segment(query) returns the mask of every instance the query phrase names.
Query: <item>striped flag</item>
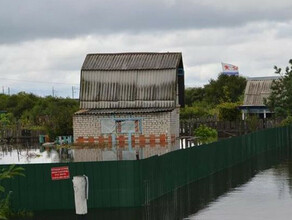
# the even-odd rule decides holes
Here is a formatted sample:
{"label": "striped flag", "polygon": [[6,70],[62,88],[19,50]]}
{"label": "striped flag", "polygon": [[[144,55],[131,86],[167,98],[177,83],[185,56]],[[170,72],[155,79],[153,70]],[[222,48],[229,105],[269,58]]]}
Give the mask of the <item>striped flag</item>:
{"label": "striped flag", "polygon": [[239,75],[238,66],[237,66],[230,64],[224,63],[220,63],[222,64],[223,74],[230,75]]}

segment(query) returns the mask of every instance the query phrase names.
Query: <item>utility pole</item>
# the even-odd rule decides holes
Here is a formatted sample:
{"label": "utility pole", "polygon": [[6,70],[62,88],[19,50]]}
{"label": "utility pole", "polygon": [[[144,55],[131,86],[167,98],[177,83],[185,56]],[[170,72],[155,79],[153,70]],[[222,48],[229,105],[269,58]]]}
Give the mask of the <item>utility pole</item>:
{"label": "utility pole", "polygon": [[78,87],[76,87],[72,86],[72,99],[74,99],[76,93],[76,89],[78,92]]}
{"label": "utility pole", "polygon": [[8,87],[8,95],[10,95],[10,87]]}
{"label": "utility pole", "polygon": [[72,99],[74,99],[74,86],[72,86]]}
{"label": "utility pole", "polygon": [[4,94],[5,93],[4,88],[4,86],[2,86],[2,93]]}
{"label": "utility pole", "polygon": [[52,89],[52,96],[55,97],[55,91],[53,86]]}

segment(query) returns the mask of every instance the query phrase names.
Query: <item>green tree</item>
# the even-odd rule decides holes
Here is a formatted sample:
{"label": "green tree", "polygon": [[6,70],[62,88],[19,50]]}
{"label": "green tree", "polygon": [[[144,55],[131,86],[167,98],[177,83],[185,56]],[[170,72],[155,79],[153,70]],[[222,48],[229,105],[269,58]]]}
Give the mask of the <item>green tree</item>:
{"label": "green tree", "polygon": [[51,138],[53,138],[58,135],[69,135],[73,133],[73,115],[77,110],[79,107],[76,102],[75,100],[67,99],[54,99],[49,103],[47,108],[48,112],[49,120],[47,124],[46,122],[46,127]]}
{"label": "green tree", "polygon": [[200,106],[194,106],[188,107],[188,106],[186,107],[181,109],[180,112],[180,118],[183,119],[200,118],[205,117],[210,115],[206,108],[204,108]]}
{"label": "green tree", "polygon": [[16,122],[16,121],[12,113],[4,113],[0,114],[0,129],[1,129],[14,126]]}
{"label": "green tree", "polygon": [[238,102],[244,91],[246,84],[246,80],[244,77],[238,76],[231,76],[223,74],[220,74],[217,80],[215,80],[211,79],[209,83],[210,84],[205,85],[204,90],[205,88],[205,101],[214,105],[217,105],[224,102]]}
{"label": "green tree", "polygon": [[[32,94],[28,94],[23,92],[17,94],[11,95],[0,94],[0,110],[4,110],[7,111],[9,116],[15,121],[21,122],[22,127],[28,129],[46,129],[49,134],[53,138],[58,135],[69,135],[73,133],[72,122],[74,112],[78,110],[79,106],[79,102],[75,100],[68,98],[58,98],[49,96],[47,97],[39,97]],[[1,125],[1,120],[7,124],[7,117],[2,116],[2,120],[0,117],[0,127]]]}
{"label": "green tree", "polygon": [[273,80],[271,87],[271,93],[269,97],[265,100],[265,104],[273,111],[275,112],[276,116],[280,116],[284,117],[291,116],[292,110],[292,59],[289,60],[289,64],[290,66],[285,67],[285,71],[284,73],[280,67],[279,69],[276,65],[274,68],[276,74],[279,75],[279,79]]}
{"label": "green tree", "polygon": [[196,129],[195,129],[194,133],[195,137],[197,137],[199,142],[202,144],[205,144],[217,141],[218,137],[218,134],[216,130],[206,126],[207,125],[201,125]]}
{"label": "green tree", "polygon": [[4,94],[0,94],[0,110],[4,110],[7,109],[8,96]]}
{"label": "green tree", "polygon": [[244,90],[246,85],[246,78],[239,76],[231,76],[223,74],[220,74],[216,80],[212,79],[202,88],[198,87],[192,88],[187,88],[185,91],[185,104],[188,106],[200,106],[204,105],[210,109],[221,103],[227,102],[231,102],[236,103],[234,102],[242,101],[243,97]]}
{"label": "green tree", "polygon": [[240,118],[240,110],[238,109],[239,103],[236,103],[226,102],[218,105],[217,107],[219,111],[219,119],[223,121],[234,121]]}
{"label": "green tree", "polygon": [[200,87],[196,87],[194,88],[187,88],[185,91],[185,104],[188,106],[192,106],[194,102],[195,103],[202,102],[204,100],[205,94],[205,89]]}

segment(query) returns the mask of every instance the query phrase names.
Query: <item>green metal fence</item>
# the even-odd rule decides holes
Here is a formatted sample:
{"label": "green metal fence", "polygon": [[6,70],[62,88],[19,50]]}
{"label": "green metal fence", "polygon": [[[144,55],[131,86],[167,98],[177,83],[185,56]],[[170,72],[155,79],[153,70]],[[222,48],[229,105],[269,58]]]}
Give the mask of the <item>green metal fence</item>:
{"label": "green metal fence", "polygon": [[69,166],[70,176],[81,175],[87,175],[89,178],[89,197],[88,204],[89,208],[114,207],[129,207],[142,206],[146,204],[150,201],[177,188],[212,174],[218,171],[244,161],[256,155],[273,149],[286,150],[291,147],[291,139],[292,131],[291,127],[281,127],[264,130],[243,136],[227,139],[214,143],[186,149],[174,151],[167,154],[136,161],[81,162],[76,163],[56,164],[40,164],[22,165],[25,169],[25,173],[26,177],[19,177],[3,182],[7,191],[13,191],[12,196],[12,205],[15,209],[38,210],[65,209],[74,209],[74,196],[73,192],[72,179],[51,181],[51,167]]}

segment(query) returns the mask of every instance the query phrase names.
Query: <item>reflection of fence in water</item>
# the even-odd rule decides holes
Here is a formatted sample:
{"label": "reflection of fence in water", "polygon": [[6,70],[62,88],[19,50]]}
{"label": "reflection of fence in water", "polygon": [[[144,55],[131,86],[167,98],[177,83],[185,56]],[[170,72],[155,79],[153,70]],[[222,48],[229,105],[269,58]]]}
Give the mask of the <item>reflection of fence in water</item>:
{"label": "reflection of fence in water", "polygon": [[43,162],[41,163],[64,162],[73,162],[73,151],[72,149],[64,148],[43,148],[42,150],[38,144],[25,146],[18,144],[9,145],[7,144],[2,144],[4,145],[0,145],[0,160],[3,164],[12,163],[38,163]]}
{"label": "reflection of fence in water", "polygon": [[20,162],[21,159],[25,157],[28,162],[32,158],[38,157],[38,152],[36,151],[40,148],[39,147],[38,145],[31,145],[25,146],[18,144],[14,144],[14,145],[3,143],[5,144],[0,145],[0,158],[3,158],[8,156],[13,158],[14,156],[15,158],[15,160],[12,161],[16,161],[16,157],[17,157],[17,161]]}
{"label": "reflection of fence in water", "polygon": [[43,132],[43,131],[38,130],[34,130],[15,128],[2,128],[0,131],[0,145],[7,144],[20,145],[28,147],[29,146],[34,145],[39,143],[39,135],[44,133]]}

